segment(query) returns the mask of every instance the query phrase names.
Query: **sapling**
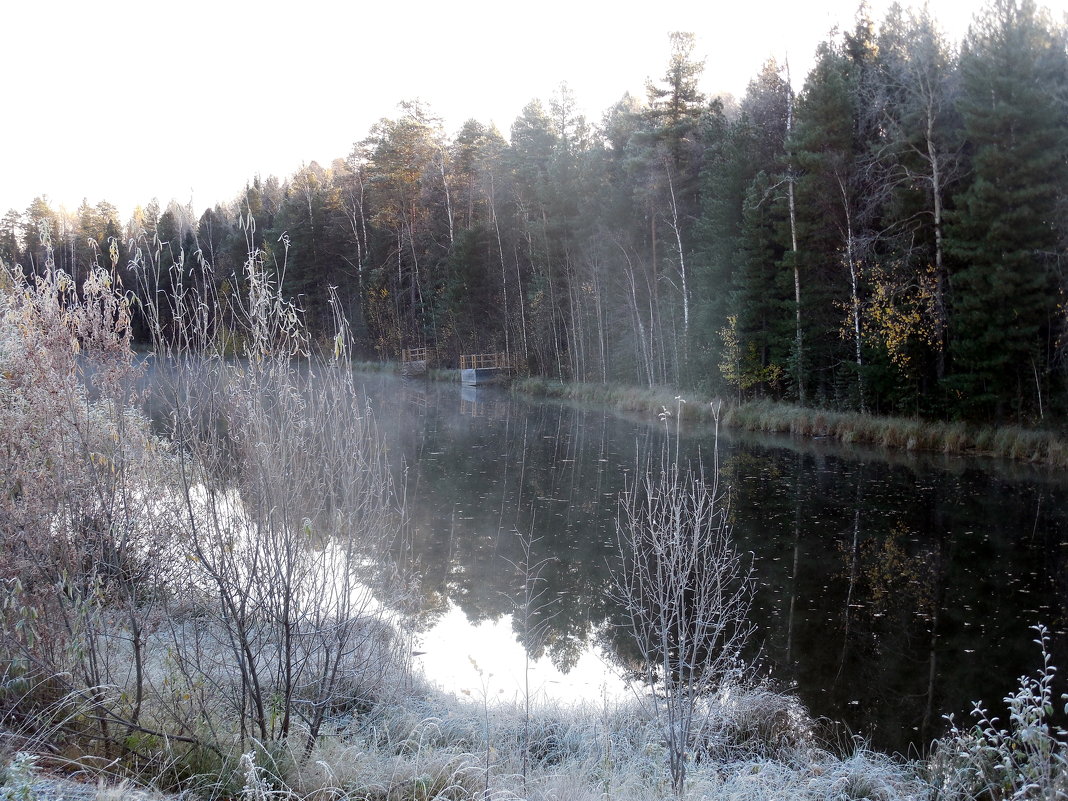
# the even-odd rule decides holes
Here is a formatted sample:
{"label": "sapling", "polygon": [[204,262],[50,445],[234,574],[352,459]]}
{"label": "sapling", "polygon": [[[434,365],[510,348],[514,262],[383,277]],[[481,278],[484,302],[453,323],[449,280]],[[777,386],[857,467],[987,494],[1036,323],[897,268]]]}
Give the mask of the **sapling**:
{"label": "sapling", "polygon": [[710,475],[681,464],[677,441],[674,455],[667,449],[659,468],[649,468],[622,494],[616,530],[620,559],[613,573],[614,594],[624,610],[624,630],[639,652],[642,666],[638,697],[660,729],[667,752],[672,788],[678,797],[683,793],[688,763],[709,722],[712,701],[718,693],[743,679],[747,668],[741,652],[754,630],[747,617],[753,597],[752,563],[737,550],[733,540],[726,495],[719,483],[718,446]]}

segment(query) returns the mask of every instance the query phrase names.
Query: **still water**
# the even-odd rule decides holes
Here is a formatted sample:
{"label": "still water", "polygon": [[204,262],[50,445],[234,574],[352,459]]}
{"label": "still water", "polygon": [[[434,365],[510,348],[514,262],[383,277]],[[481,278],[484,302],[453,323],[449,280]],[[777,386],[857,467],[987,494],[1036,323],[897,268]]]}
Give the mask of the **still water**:
{"label": "still water", "polygon": [[[718,441],[722,480],[730,487],[731,522],[740,549],[752,553],[759,587],[754,612],[759,663],[776,686],[796,691],[811,711],[889,751],[919,748],[943,731],[945,713],[965,721],[975,699],[994,707],[1041,659],[1030,626],[1040,622],[1052,630],[1055,662],[1068,670],[1068,476],[1026,467],[953,457],[891,455],[816,441],[722,433]],[[420,661],[431,680],[455,692],[511,698],[521,691],[546,699],[584,699],[596,703],[622,690],[615,666],[627,645],[606,633],[619,613],[609,598],[618,498],[637,465],[657,456],[675,430],[652,418],[628,417],[589,407],[514,398],[495,388],[468,388],[368,374],[364,381],[393,463],[403,474],[411,525],[406,551],[421,579],[422,612],[418,620]],[[717,439],[709,426],[683,426],[677,440],[681,458],[710,467]]]}

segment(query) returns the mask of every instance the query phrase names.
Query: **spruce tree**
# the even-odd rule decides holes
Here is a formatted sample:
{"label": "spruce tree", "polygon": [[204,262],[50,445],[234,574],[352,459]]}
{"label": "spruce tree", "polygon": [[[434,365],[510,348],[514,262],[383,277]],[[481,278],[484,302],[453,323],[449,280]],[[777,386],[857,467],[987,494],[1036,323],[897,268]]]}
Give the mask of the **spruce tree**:
{"label": "spruce tree", "polygon": [[856,360],[855,352],[841,336],[844,329],[853,340],[851,315],[851,265],[855,269],[858,259],[853,254],[858,237],[857,204],[862,196],[855,129],[857,90],[856,70],[849,56],[836,43],[821,44],[816,66],[809,75],[797,107],[796,126],[792,132],[791,145],[799,172],[796,195],[800,250],[797,256],[802,273],[807,277],[803,313],[807,366],[812,372],[806,379],[817,402],[830,402],[848,398],[860,375],[848,365]]}
{"label": "spruce tree", "polygon": [[1057,204],[1068,176],[1066,169],[1066,116],[1062,96],[1068,84],[1068,63],[1063,40],[1030,0],[996,0],[968,33],[960,58],[962,85],[959,106],[967,143],[973,156],[971,182],[957,198],[957,208],[949,218],[946,250],[954,258],[951,330],[954,374],[949,381],[962,409],[971,416],[1019,418],[1041,416],[1051,373],[1052,337],[1057,321],[1058,292],[1050,261],[1057,244]]}

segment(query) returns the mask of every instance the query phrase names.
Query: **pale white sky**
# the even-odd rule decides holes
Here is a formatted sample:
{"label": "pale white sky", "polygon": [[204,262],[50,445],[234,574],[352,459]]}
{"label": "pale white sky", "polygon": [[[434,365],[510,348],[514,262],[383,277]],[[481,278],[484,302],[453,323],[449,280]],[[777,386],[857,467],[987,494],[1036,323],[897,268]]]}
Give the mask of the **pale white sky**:
{"label": "pale white sky", "polygon": [[[669,31],[695,31],[698,54],[706,59],[704,90],[740,94],[768,56],[789,57],[799,86],[815,49],[833,25],[852,26],[857,0],[731,0],[675,0],[669,3],[625,0],[541,0],[527,4],[494,0],[403,0],[394,3],[335,0],[263,0],[253,3],[224,0],[57,0],[7,0],[0,11],[0,71],[5,115],[0,150],[0,214],[12,207],[23,211],[37,194],[46,194],[54,206],[76,207],[83,199],[113,202],[126,220],[133,208],[154,198],[192,202],[195,210],[232,199],[254,174],[288,176],[304,163],[344,157],[378,118],[395,115],[398,101],[421,97],[444,119],[450,135],[469,117],[495,123],[505,136],[522,107],[536,96],[546,101],[565,79],[593,122],[627,90],[642,96],[646,77],[660,78],[667,62]],[[953,41],[959,40],[982,0],[932,0],[932,7]],[[888,0],[872,0],[873,17],[880,20]],[[1056,15],[1064,13],[1068,0],[1052,0]]]}

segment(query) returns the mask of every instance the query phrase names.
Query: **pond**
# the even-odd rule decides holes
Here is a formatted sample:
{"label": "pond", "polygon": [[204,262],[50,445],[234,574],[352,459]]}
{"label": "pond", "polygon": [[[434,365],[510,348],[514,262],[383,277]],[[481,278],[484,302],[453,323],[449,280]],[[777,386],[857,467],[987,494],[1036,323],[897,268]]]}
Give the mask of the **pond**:
{"label": "pond", "polygon": [[[761,668],[778,687],[795,690],[813,714],[841,724],[840,732],[864,736],[877,748],[902,752],[920,749],[945,730],[945,713],[965,721],[974,701],[982,699],[992,708],[1041,662],[1031,626],[1042,623],[1052,631],[1055,664],[1068,665],[1068,477],[1028,467],[954,457],[890,454],[815,441],[722,432],[719,439],[720,476],[730,489],[730,517],[739,549],[751,553],[759,586],[754,611]],[[402,473],[411,523],[405,553],[420,577],[419,660],[429,678],[450,691],[512,699],[528,693],[542,700],[582,698],[597,705],[624,691],[615,666],[621,659],[605,624],[619,614],[609,595],[619,496],[638,466],[660,453],[669,437],[676,438],[681,459],[711,467],[717,439],[711,426],[666,426],[652,417],[626,416],[595,408],[513,397],[499,389],[404,380],[386,375],[361,376],[398,475]]]}

